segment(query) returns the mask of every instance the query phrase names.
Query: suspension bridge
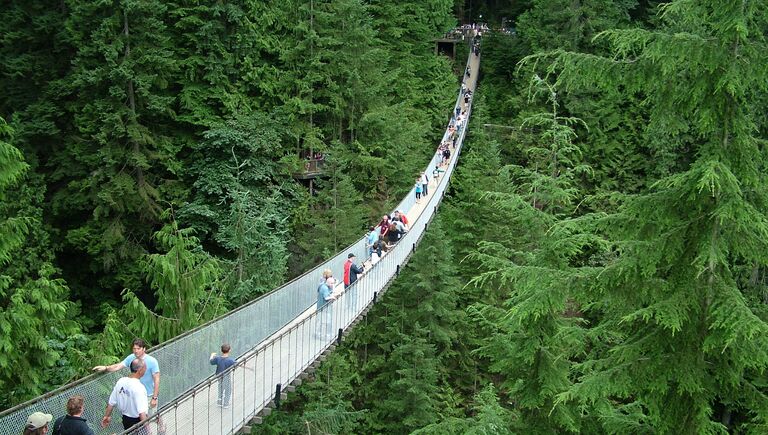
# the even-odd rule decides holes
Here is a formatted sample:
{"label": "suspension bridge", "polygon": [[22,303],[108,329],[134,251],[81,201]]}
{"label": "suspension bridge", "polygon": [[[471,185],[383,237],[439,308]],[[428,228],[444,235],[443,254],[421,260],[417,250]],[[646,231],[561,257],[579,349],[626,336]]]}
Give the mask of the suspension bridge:
{"label": "suspension bridge", "polygon": [[[158,410],[144,426],[123,431],[118,417],[105,430],[98,426],[114,383],[127,371],[91,375],[0,413],[0,435],[17,435],[22,432],[28,415],[38,411],[59,416],[64,414],[67,399],[77,393],[86,399],[83,415],[97,434],[233,434],[252,423],[256,423],[291,392],[341,340],[383,294],[413,253],[438,209],[458,161],[471,112],[471,104],[464,105],[463,94],[460,90],[454,107],[467,111],[464,127],[459,130],[454,150],[442,176],[430,180],[429,195],[416,204],[413,190],[395,207],[407,215],[411,227],[401,240],[347,289],[334,288],[335,300],[318,311],[316,307],[316,292],[323,269],[329,268],[339,277],[349,252],[360,258],[368,258],[364,237],[323,263],[265,295],[210,322],[149,350],[159,363],[161,378]],[[231,343],[237,363],[222,375],[232,377],[231,407],[217,407],[219,376],[215,377],[208,359],[210,352],[218,351],[220,343]],[[469,90],[474,91],[479,69],[480,56],[470,52],[463,80]],[[435,155],[424,170],[429,175],[441,161],[441,156]],[[450,133],[446,130],[442,140],[448,140]]]}

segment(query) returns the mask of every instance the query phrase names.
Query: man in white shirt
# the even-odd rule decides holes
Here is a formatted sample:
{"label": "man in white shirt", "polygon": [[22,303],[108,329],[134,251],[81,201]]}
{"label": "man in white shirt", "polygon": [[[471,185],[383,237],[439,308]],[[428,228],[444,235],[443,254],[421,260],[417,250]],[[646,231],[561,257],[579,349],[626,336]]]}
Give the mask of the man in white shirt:
{"label": "man in white shirt", "polygon": [[138,358],[131,361],[130,366],[131,374],[118,380],[109,398],[104,417],[101,422],[102,428],[106,428],[111,423],[111,412],[116,405],[122,414],[122,420],[123,428],[127,429],[142,421],[147,419],[149,404],[147,399],[146,390],[140,379],[146,373],[146,366],[143,360]]}
{"label": "man in white shirt", "polygon": [[123,361],[107,366],[97,366],[92,369],[95,371],[100,371],[113,372],[124,368],[128,368],[134,359],[139,359],[143,360],[146,367],[146,374],[140,379],[146,390],[150,407],[148,415],[152,415],[156,412],[158,404],[158,397],[160,385],[160,380],[159,363],[155,358],[146,353],[146,349],[147,345],[145,341],[137,338],[132,341],[132,349],[133,353],[127,356]]}

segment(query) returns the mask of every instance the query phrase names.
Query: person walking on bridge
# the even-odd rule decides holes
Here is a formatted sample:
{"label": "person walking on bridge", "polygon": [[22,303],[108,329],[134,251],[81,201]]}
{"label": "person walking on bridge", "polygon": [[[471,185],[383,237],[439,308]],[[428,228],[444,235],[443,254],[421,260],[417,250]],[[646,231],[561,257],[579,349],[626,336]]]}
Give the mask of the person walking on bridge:
{"label": "person walking on bridge", "polygon": [[160,382],[160,374],[158,361],[153,357],[146,353],[146,341],[137,338],[132,341],[132,354],[128,356],[121,362],[106,366],[95,366],[92,370],[103,372],[114,372],[121,369],[130,367],[131,362],[137,359],[143,360],[146,366],[145,372],[141,378],[141,382],[145,387],[149,402],[149,415],[154,414],[157,410]]}
{"label": "person walking on bridge", "polygon": [[416,182],[414,187],[415,191],[415,195],[416,201],[415,201],[417,204],[421,202],[422,191],[423,187],[421,180],[421,177],[416,177]]}
{"label": "person walking on bridge", "polygon": [[[219,357],[215,352],[210,354],[209,363],[212,365],[216,365],[216,375],[220,375],[235,364],[237,362],[230,356],[231,346],[228,344],[222,344],[220,349],[222,354]],[[221,406],[226,409],[229,408],[232,389],[232,375],[230,371],[224,375],[219,379],[218,388],[217,405]]]}
{"label": "person walking on bridge", "polygon": [[[111,414],[116,405],[122,414],[122,421],[123,429],[128,429],[148,418],[149,405],[147,399],[146,391],[140,379],[147,372],[147,367],[143,360],[137,358],[130,363],[130,367],[131,374],[118,380],[109,397],[108,404],[101,422],[102,429],[108,427],[111,421]],[[139,434],[146,435],[148,430],[143,426],[138,432]]]}

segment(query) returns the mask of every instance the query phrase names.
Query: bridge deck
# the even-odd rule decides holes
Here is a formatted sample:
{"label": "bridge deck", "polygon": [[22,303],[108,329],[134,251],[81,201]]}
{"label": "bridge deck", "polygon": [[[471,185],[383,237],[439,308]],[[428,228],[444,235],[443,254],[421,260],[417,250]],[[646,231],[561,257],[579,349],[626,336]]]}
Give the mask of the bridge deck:
{"label": "bridge deck", "polygon": [[[310,366],[333,342],[339,329],[347,329],[373,301],[374,297],[394,279],[415,248],[441,200],[458,157],[466,130],[466,122],[445,173],[439,180],[430,179],[429,196],[420,203],[413,203],[413,191],[397,208],[406,212],[412,227],[398,244],[346,291],[339,286],[334,292],[338,299],[318,312],[313,302],[321,270],[327,266],[338,272],[347,252],[354,251],[360,258],[365,250],[363,240],[359,241],[315,269],[265,296],[217,320],[150,351],[161,363],[161,408],[158,414],[152,417],[144,433],[159,434],[227,434],[236,432],[274,398],[277,385],[286,386]],[[119,418],[113,419],[113,425],[105,430],[98,427],[106,398],[120,372],[108,375],[92,376],[3,413],[0,417],[0,435],[18,434],[28,414],[39,411],[61,415],[67,398],[73,394],[83,394],[87,401],[84,415],[97,433],[113,433],[120,430],[118,426]],[[212,367],[207,364],[207,354],[223,342],[232,342],[234,349],[249,349],[237,356],[238,363],[224,376],[232,378],[232,399],[229,408],[217,406],[219,379],[211,376]],[[470,54],[467,65],[471,73],[466,82],[468,88],[474,91],[479,70],[479,56]],[[456,104],[471,113],[471,107],[465,107],[460,94]],[[427,168],[428,175],[438,160],[434,157]]]}

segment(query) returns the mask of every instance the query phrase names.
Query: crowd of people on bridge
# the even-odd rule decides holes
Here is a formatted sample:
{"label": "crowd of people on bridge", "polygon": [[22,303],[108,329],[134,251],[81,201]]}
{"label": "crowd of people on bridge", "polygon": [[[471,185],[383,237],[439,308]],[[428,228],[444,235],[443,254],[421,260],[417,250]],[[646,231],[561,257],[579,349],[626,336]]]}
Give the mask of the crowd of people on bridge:
{"label": "crowd of people on bridge", "polygon": [[444,39],[458,39],[463,40],[467,38],[471,38],[474,39],[481,36],[485,33],[489,31],[489,26],[485,23],[474,23],[470,24],[464,24],[453,29],[452,29],[444,34]]}
{"label": "crowd of people on bridge", "polygon": [[[343,267],[344,271],[343,288],[348,288],[364,273],[377,264],[386,253],[390,249],[409,231],[409,224],[407,215],[400,210],[396,210],[392,215],[384,215],[377,225],[370,226],[365,238],[365,247],[369,259],[361,264],[357,264],[355,255],[350,252]],[[466,124],[468,110],[472,100],[472,91],[468,85],[471,74],[469,65],[462,79],[459,103],[451,114],[451,119],[443,139],[438,147],[436,163],[432,171],[432,179],[438,182],[446,167],[450,162],[452,149],[454,150]],[[330,269],[324,269],[317,291],[317,301],[316,308],[319,312],[336,299],[340,294],[334,294],[334,290],[337,283]],[[415,177],[413,189],[415,197],[415,203],[420,204],[429,194],[429,188],[430,178],[426,172],[422,172]],[[317,335],[324,338],[330,338],[332,334],[327,320],[321,320]],[[479,41],[474,38],[472,46],[473,53],[477,56],[479,52]]]}
{"label": "crowd of people on bridge", "polygon": [[[99,372],[114,372],[128,368],[129,373],[118,380],[106,401],[106,408],[100,424],[103,429],[111,424],[113,409],[117,408],[121,412],[122,426],[126,430],[146,420],[157,411],[160,383],[160,368],[157,359],[146,353],[147,346],[144,340],[136,338],[132,343],[132,353],[120,362],[110,365],[95,366],[93,370]],[[365,246],[369,259],[359,264],[354,253],[349,253],[343,268],[343,289],[350,287],[365,273],[378,263],[384,255],[406,235],[410,228],[408,216],[401,210],[396,210],[390,215],[385,213],[377,225],[370,227],[365,239]],[[52,435],[94,435],[84,416],[85,398],[80,395],[74,395],[66,402],[66,413],[54,421],[52,414],[36,412],[28,416],[23,435],[46,435],[52,429]],[[468,68],[461,84],[461,97],[438,150],[437,164],[432,171],[432,179],[438,182],[448,163],[465,126],[468,110],[472,97],[472,92],[467,85],[471,73]],[[215,375],[219,376],[217,406],[229,409],[232,391],[231,367],[237,363],[230,355],[231,345],[223,344],[220,349],[222,354],[211,353],[209,363],[216,366]],[[340,295],[333,293],[338,283],[330,269],[324,269],[317,292],[316,311],[321,311]],[[426,172],[421,172],[415,177],[414,188],[416,205],[428,196],[430,179]],[[321,320],[318,334],[324,338],[331,336],[330,322]],[[136,434],[148,434],[148,427],[139,425]],[[325,156],[319,152],[307,157],[316,160],[323,160]],[[473,52],[478,53],[480,47],[473,44]]]}

